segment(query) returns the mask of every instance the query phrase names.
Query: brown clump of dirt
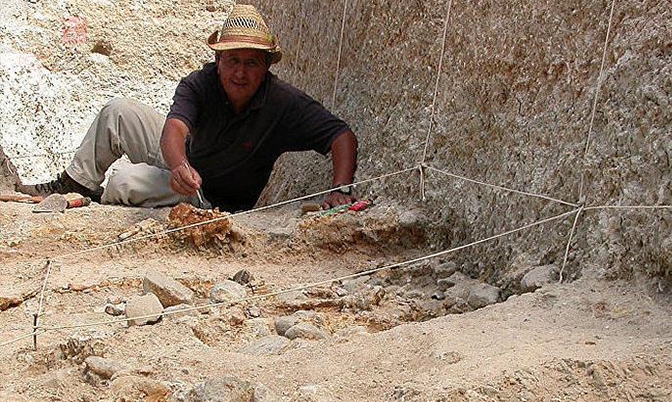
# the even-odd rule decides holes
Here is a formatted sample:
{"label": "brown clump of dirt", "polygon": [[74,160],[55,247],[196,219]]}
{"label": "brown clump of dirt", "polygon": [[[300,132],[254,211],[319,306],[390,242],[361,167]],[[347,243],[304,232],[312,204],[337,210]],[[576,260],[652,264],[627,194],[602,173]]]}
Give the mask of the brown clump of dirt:
{"label": "brown clump of dirt", "polygon": [[234,224],[233,220],[229,218],[229,213],[220,212],[217,208],[210,210],[202,210],[186,203],[182,203],[172,208],[169,214],[169,225],[171,229],[194,225],[192,227],[172,233],[174,238],[185,243],[190,244],[198,248],[202,248],[212,246],[220,249],[223,245],[235,243],[245,243],[246,239],[245,233]]}

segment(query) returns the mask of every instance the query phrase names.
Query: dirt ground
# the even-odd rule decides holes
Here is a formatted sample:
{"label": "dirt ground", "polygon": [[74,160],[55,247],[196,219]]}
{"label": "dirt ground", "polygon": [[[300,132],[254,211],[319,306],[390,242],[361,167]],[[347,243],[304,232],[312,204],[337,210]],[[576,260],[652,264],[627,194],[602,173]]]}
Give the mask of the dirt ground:
{"label": "dirt ground", "polygon": [[[0,341],[7,342],[32,331],[32,315],[39,307],[39,291],[43,283],[47,258],[52,260],[40,323],[44,327],[79,325],[116,319],[103,310],[110,299],[128,300],[143,293],[142,279],[150,269],[165,273],[196,292],[195,305],[207,304],[210,288],[244,268],[254,276],[246,295],[253,296],[321,281],[328,283],[292,294],[203,309],[194,315],[166,317],[152,325],[128,327],[123,323],[50,331],[39,335],[36,351],[30,337],[0,347],[0,393],[5,401],[120,401],[143,400],[197,401],[202,400],[269,401],[672,401],[672,299],[652,289],[649,283],[603,281],[585,272],[579,281],[560,285],[553,283],[529,293],[509,296],[506,301],[460,314],[438,308],[433,316],[423,304],[435,302],[427,293],[435,280],[437,259],[380,271],[365,277],[358,290],[356,278],[329,284],[331,279],[429,254],[416,230],[400,230],[393,205],[376,205],[362,212],[349,212],[330,216],[302,215],[297,204],[233,219],[242,238],[193,246],[188,236],[174,234],[85,253],[78,252],[118,241],[123,232],[133,238],[168,228],[168,209],[151,210],[94,205],[54,214],[34,214],[28,204],[2,203],[0,218],[0,296],[26,299],[0,313]],[[273,351],[257,352],[245,347],[276,333],[276,319],[299,311],[327,335],[322,339],[298,338]],[[202,383],[228,377],[255,387],[254,397],[196,395]],[[124,364],[125,369],[108,379],[93,376],[84,361],[89,355]],[[131,229],[143,221],[138,234]]]}

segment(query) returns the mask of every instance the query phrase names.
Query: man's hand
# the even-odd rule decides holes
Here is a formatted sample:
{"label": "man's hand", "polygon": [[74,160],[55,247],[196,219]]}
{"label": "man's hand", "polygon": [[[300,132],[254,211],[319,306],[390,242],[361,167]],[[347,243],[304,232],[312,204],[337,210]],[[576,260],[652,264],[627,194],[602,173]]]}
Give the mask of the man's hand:
{"label": "man's hand", "polygon": [[322,205],[322,209],[329,209],[340,205],[344,205],[353,203],[357,201],[357,197],[353,194],[348,195],[338,191],[332,191],[325,199]]}
{"label": "man's hand", "polygon": [[188,196],[194,196],[200,188],[202,184],[202,179],[196,170],[187,163],[186,160],[171,170],[171,188],[177,193]]}

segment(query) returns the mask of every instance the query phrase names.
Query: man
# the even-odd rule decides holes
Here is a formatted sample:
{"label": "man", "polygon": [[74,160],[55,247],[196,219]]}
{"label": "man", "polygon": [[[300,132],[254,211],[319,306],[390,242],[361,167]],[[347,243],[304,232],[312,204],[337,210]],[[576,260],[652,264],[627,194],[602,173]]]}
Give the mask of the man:
{"label": "man", "polygon": [[[282,55],[280,47],[258,11],[251,5],[236,5],[221,30],[221,36],[215,31],[207,40],[208,46],[216,52],[215,61],[183,78],[177,87],[169,114],[165,119],[150,108],[128,99],[113,100],[102,109],[92,124],[69,167],[52,182],[29,186],[20,184],[16,190],[32,195],[75,192],[105,203],[152,207],[174,205],[180,202],[188,202],[203,208],[216,207],[228,211],[247,210],[253,207],[268,180],[275,161],[283,152],[313,150],[325,154],[332,152],[333,169],[332,190],[322,205],[327,208],[355,201],[351,188],[356,167],[357,140],[350,128],[309,96],[279,79],[269,71],[270,65],[279,62]],[[100,187],[107,169],[125,153],[132,163],[112,173],[104,192]]]}

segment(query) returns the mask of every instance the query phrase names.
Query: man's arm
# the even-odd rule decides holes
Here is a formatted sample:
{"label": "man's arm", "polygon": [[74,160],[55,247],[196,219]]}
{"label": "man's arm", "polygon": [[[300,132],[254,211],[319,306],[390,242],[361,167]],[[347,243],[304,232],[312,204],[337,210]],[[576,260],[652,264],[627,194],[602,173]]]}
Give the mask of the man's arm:
{"label": "man's arm", "polygon": [[[333,173],[332,186],[335,187],[353,183],[357,162],[357,149],[358,143],[356,137],[352,131],[348,130],[339,135],[332,143],[331,147],[333,167]],[[348,195],[337,191],[332,191],[326,198],[323,205],[325,209],[354,202],[358,199],[352,194]]]}
{"label": "man's arm", "polygon": [[175,192],[183,195],[194,196],[202,184],[202,180],[198,172],[189,165],[185,149],[185,141],[189,132],[187,125],[179,119],[170,118],[165,121],[162,133],[160,144],[162,153],[167,165],[171,171],[171,187]]}

